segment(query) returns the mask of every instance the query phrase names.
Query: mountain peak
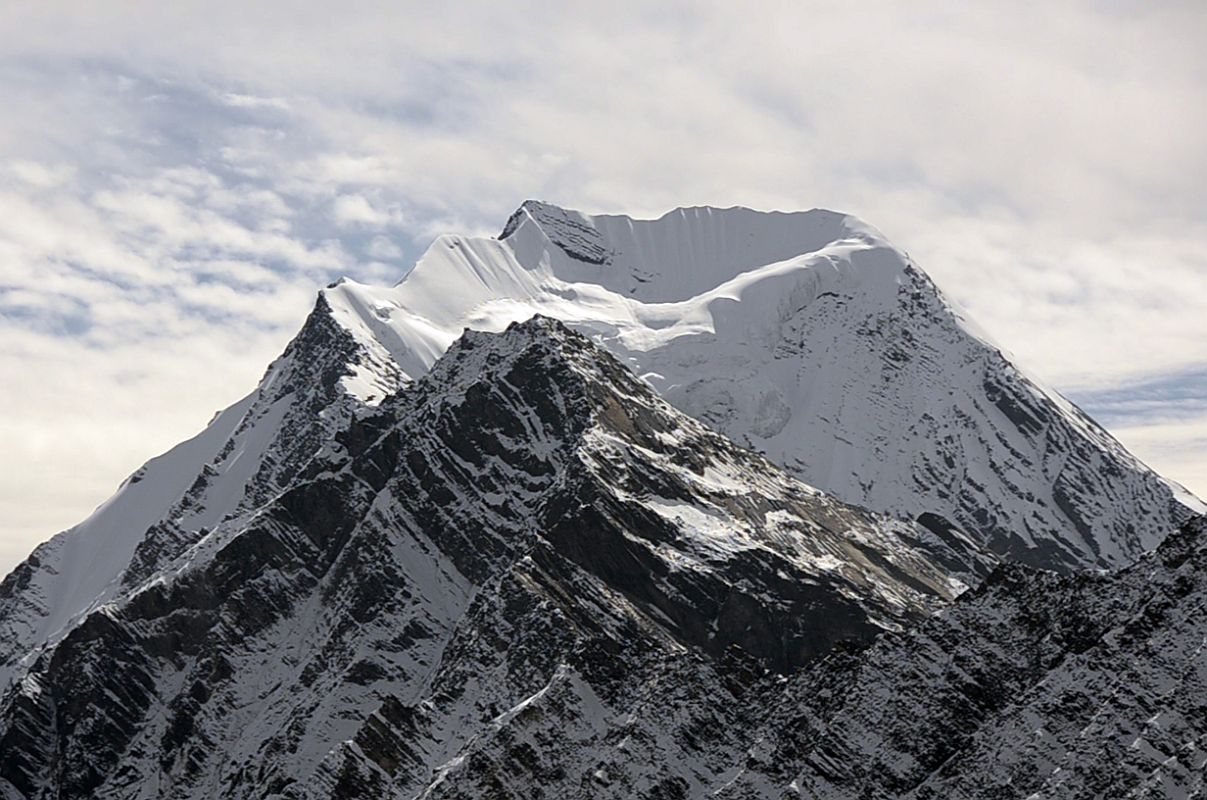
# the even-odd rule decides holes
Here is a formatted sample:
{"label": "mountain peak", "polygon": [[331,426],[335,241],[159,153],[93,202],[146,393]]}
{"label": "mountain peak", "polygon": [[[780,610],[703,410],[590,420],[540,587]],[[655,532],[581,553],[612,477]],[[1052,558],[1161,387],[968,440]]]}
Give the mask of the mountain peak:
{"label": "mountain peak", "polygon": [[[917,526],[849,507],[819,493],[671,407],[591,340],[548,317],[514,322],[498,333],[467,331],[424,376],[377,408],[351,417],[288,482],[245,513],[221,519],[177,558],[105,605],[29,660],[28,671],[0,700],[0,786],[5,797],[208,796],[253,797],[268,787],[279,797],[416,797],[462,749],[524,712],[523,696],[539,703],[541,686],[560,674],[620,709],[629,670],[656,662],[716,671],[738,684],[798,669],[836,648],[866,646],[880,631],[912,625],[965,588],[947,564],[977,552],[958,550]],[[373,758],[398,791],[338,789],[355,767]],[[610,710],[599,721],[624,718]]]}
{"label": "mountain peak", "polygon": [[536,221],[538,225],[543,220],[551,220],[574,216],[585,219],[585,215],[540,200],[528,199],[521,203],[519,207],[510,215],[501,233],[497,238],[501,240],[506,239],[525,221],[530,219]]}
{"label": "mountain peak", "polygon": [[[348,285],[332,291],[348,295],[347,319],[369,349],[378,348],[409,380],[421,375],[465,328],[495,332],[537,313],[556,318],[601,343],[675,406],[767,456],[807,482],[857,504],[976,533],[998,552],[1057,569],[1124,564],[1153,545],[1189,511],[1161,480],[1077,409],[1027,377],[946,300],[925,273],[874,229],[849,215],[822,209],[789,213],[703,207],[680,208],[654,219],[584,214],[539,201],[526,201],[509,220],[502,238],[450,237],[437,241],[402,282],[391,290]],[[1100,458],[1115,465],[1107,471],[1093,466]]]}
{"label": "mountain peak", "polygon": [[[696,282],[699,290],[710,288],[752,266],[759,266],[810,252],[840,240],[856,240],[888,244],[878,230],[848,214],[821,208],[797,212],[761,211],[746,207],[687,206],[674,208],[655,218],[639,218],[626,215],[600,214],[592,215],[539,200],[525,200],[509,218],[498,240],[510,240],[520,231],[527,228],[580,264],[610,265],[613,260],[627,262],[647,261],[652,249],[662,256],[677,254],[692,259],[674,266],[704,275],[705,283]],[[530,250],[521,243],[512,243],[517,253]]]}
{"label": "mountain peak", "polygon": [[[404,280],[389,289],[342,281],[322,290],[305,325],[248,398],[219,415],[202,434],[142,468],[88,521],[43,546],[0,587],[0,796],[21,798],[263,796],[286,798],[529,796],[535,791],[657,797],[903,794],[963,772],[976,797],[989,764],[1040,751],[1039,763],[993,771],[993,786],[1079,779],[1063,754],[1070,742],[1103,764],[1086,774],[1096,794],[1170,767],[1186,795],[1202,769],[1194,718],[1203,630],[1201,525],[1113,577],[1078,571],[1125,564],[1153,546],[1187,513],[1162,481],[1077,410],[1033,382],[970,328],[901,252],[854,218],[825,210],[795,213],[689,207],[649,220],[581,213],[526,200],[497,238],[441,236]],[[1133,700],[1102,709],[1124,670],[1146,665]],[[1107,668],[1082,699],[1065,690],[1085,666]],[[1050,687],[1041,704],[1015,725],[1008,709]]]}

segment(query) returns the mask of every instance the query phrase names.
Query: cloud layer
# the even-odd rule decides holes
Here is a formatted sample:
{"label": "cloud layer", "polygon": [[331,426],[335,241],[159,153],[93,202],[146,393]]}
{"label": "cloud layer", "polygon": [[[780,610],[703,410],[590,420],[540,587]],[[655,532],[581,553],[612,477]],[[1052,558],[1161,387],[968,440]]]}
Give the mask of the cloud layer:
{"label": "cloud layer", "polygon": [[613,3],[586,11],[577,4],[412,4],[132,3],[106,8],[84,3],[9,3],[0,13],[0,329],[7,344],[0,356],[0,424],[12,468],[0,480],[0,569],[6,569],[41,539],[81,518],[139,463],[198,429],[213,411],[244,394],[304,317],[316,287],[343,273],[364,281],[393,282],[439,231],[495,232],[520,200],[533,196],[585,210],[655,215],[677,205],[824,206],[854,212],[887,232],[1032,371],[1098,413],[1142,457],[1206,495],[1207,379],[1207,56],[1207,14],[1200,3],[1101,2],[1022,7],[1015,3]]}

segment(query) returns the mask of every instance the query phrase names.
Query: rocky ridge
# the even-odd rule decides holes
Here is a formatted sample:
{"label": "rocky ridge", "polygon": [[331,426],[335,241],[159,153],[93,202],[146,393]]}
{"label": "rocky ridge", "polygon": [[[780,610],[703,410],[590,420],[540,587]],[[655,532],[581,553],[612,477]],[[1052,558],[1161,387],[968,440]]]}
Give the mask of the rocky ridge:
{"label": "rocky ridge", "polygon": [[[320,788],[338,795],[364,764],[361,739],[404,717],[425,727],[404,740],[407,752],[390,754],[392,792],[434,781],[462,745],[490,731],[483,709],[514,707],[512,691],[528,688],[555,654],[584,645],[577,624],[603,635],[615,660],[598,666],[629,682],[629,656],[669,665],[687,656],[708,671],[713,660],[752,675],[792,671],[837,647],[870,642],[879,631],[913,625],[992,567],[970,542],[848,507],[798,482],[675,410],[587,339],[540,317],[496,335],[468,332],[426,377],[351,423],[289,486],[256,509],[229,517],[127,593],[93,611],[65,637],[40,653],[0,707],[0,780],[18,797],[310,796]],[[588,669],[576,677],[605,695],[609,685]],[[532,627],[510,619],[527,607]]]}

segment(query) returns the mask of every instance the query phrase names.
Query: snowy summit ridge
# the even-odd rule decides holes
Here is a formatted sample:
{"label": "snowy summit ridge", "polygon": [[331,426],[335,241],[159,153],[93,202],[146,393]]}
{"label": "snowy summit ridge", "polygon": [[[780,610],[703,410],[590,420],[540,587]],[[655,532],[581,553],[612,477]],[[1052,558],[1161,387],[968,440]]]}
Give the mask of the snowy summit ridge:
{"label": "snowy summit ridge", "polygon": [[[365,362],[346,385],[364,399],[422,374],[464,328],[494,330],[537,313],[560,319],[610,349],[674,405],[781,464],[811,485],[867,507],[968,531],[998,553],[1056,569],[1120,566],[1153,547],[1189,513],[1168,486],[1062,396],[1030,380],[949,303],[920,268],[872,227],[850,216],[826,210],[790,213],[700,207],[677,209],[653,221],[606,215],[591,216],[529,200],[510,217],[499,238],[440,236],[397,287],[377,288],[349,282],[324,293],[335,317],[363,347]],[[388,365],[384,376],[372,364]]]}

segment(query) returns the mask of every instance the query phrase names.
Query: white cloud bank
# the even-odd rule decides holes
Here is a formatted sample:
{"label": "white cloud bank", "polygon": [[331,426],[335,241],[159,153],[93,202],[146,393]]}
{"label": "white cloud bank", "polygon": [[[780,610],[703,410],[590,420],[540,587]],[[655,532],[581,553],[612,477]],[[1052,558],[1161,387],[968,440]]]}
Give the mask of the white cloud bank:
{"label": "white cloud bank", "polygon": [[[826,206],[856,213],[887,232],[1033,371],[1096,411],[1104,391],[1187,375],[1192,395],[1206,396],[1207,308],[1207,8],[1197,3],[1103,2],[1021,7],[1016,3],[706,3],[514,4],[136,3],[5,3],[0,15],[0,281],[0,423],[7,463],[0,477],[0,571],[56,530],[79,520],[143,460],[195,432],[213,411],[244,394],[302,320],[316,286],[344,272],[364,281],[395,282],[428,239],[444,230],[495,232],[519,201],[534,196],[583,210],[657,214],[677,205]],[[1144,407],[1101,406],[1117,435],[1160,470],[1207,495],[1202,416],[1171,411],[1158,394]]]}

